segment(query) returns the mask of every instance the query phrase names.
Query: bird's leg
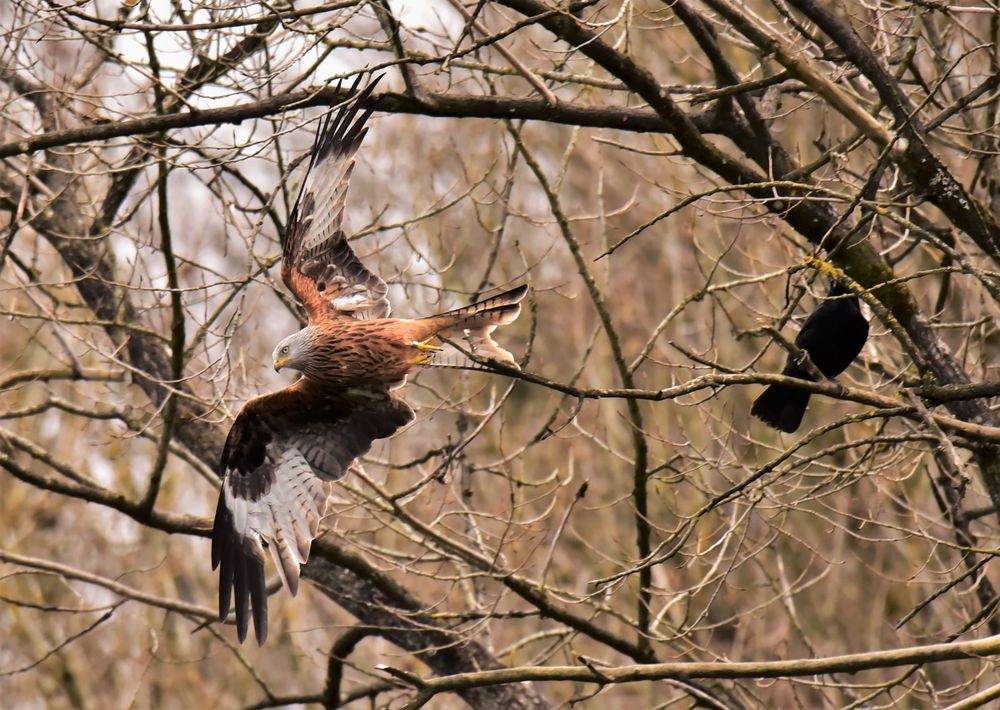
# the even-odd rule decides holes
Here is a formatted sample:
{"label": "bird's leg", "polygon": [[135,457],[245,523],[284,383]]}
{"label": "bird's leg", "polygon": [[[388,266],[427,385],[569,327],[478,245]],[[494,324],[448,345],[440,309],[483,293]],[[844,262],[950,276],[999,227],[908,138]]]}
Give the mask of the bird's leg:
{"label": "bird's leg", "polygon": [[412,341],[410,344],[420,352],[414,359],[410,360],[410,364],[424,366],[431,364],[435,353],[442,350],[442,347],[435,345],[431,343],[435,336],[431,336],[421,341]]}
{"label": "bird's leg", "polygon": [[432,336],[422,341],[414,341],[410,344],[419,350],[431,353],[441,351],[443,347],[430,343],[436,336]]}

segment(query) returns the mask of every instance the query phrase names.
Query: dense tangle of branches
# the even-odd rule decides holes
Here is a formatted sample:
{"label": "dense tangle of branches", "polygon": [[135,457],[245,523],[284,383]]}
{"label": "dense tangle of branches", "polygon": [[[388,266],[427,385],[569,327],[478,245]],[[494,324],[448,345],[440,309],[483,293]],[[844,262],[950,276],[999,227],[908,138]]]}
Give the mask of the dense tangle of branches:
{"label": "dense tangle of branches", "polygon": [[[128,697],[141,706],[320,704],[395,707],[464,702],[473,707],[979,707],[999,696],[996,550],[1000,479],[996,316],[1000,310],[1000,184],[997,179],[1000,11],[990,4],[947,3],[688,0],[596,3],[535,0],[305,3],[16,0],[0,7],[0,313],[5,321],[0,374],[0,698],[79,707]],[[520,281],[532,285],[529,308],[503,339],[521,359],[520,375],[425,371],[406,386],[418,421],[366,457],[337,487],[328,533],[314,547],[301,597],[272,601],[273,639],[264,649],[239,648],[214,616],[215,587],[205,538],[219,483],[214,471],[227,425],[243,400],[286,381],[268,369],[270,349],[302,319],[277,277],[278,243],[318,119],[346,98],[338,79],[386,73],[370,102],[378,116],[362,150],[348,202],[355,251],[390,282],[397,315],[427,313]],[[835,382],[797,383],[815,393],[802,429],[780,436],[749,417],[749,402],[780,370],[802,321],[833,278],[862,296],[873,332],[857,363]]]}

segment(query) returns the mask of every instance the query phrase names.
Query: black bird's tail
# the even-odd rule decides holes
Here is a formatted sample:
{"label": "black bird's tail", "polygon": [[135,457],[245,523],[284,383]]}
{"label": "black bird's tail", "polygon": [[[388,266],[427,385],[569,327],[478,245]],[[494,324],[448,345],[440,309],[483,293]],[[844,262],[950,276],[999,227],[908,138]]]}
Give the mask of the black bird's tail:
{"label": "black bird's tail", "polygon": [[811,393],[806,390],[774,384],[768,387],[754,402],[750,413],[772,427],[787,433],[795,432],[799,428],[808,404]]}

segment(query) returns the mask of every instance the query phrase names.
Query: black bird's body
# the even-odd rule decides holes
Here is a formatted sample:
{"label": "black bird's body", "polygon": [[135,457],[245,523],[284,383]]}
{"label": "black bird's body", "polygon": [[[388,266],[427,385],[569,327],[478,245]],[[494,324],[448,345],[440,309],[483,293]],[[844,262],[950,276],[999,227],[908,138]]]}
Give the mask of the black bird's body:
{"label": "black bird's body", "polygon": [[[832,378],[846,370],[863,348],[869,334],[869,324],[862,314],[857,296],[842,298],[834,297],[849,295],[850,291],[835,282],[829,293],[830,300],[824,301],[807,319],[795,340],[795,345],[809,355],[811,361],[824,376]],[[751,413],[772,427],[788,433],[794,432],[799,428],[810,398],[810,393],[802,389],[780,385],[770,385],[754,402]],[[790,356],[781,374],[807,380],[815,380],[804,365],[797,363],[794,357]]]}

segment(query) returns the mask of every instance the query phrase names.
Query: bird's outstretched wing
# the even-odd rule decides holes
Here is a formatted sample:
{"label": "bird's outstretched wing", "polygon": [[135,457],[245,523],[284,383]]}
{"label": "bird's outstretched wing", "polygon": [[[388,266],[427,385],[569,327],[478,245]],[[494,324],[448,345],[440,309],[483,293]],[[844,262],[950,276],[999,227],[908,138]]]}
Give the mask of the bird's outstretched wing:
{"label": "bird's outstretched wing", "polygon": [[332,316],[347,315],[365,319],[388,317],[390,310],[387,283],[367,269],[353,252],[343,231],[342,223],[349,181],[355,162],[354,157],[367,132],[366,122],[372,113],[370,108],[359,114],[361,102],[369,96],[381,77],[377,77],[332,116],[328,115],[320,126],[312,152],[309,169],[290,217],[282,243],[283,250],[282,279],[304,306],[311,323]]}
{"label": "bird's outstretched wing", "polygon": [[269,548],[282,581],[292,595],[297,593],[300,567],[307,559],[327,502],[326,482],[340,478],[355,459],[368,451],[374,439],[387,438],[414,417],[409,405],[383,390],[359,388],[329,390],[302,379],[289,387],[249,401],[240,412],[228,435],[222,458],[223,481],[212,534],[212,568],[220,568],[219,619],[226,619],[235,593],[236,624],[240,643],[245,639],[251,613],[258,643],[262,645],[267,635],[267,604],[264,569],[264,548]]}

